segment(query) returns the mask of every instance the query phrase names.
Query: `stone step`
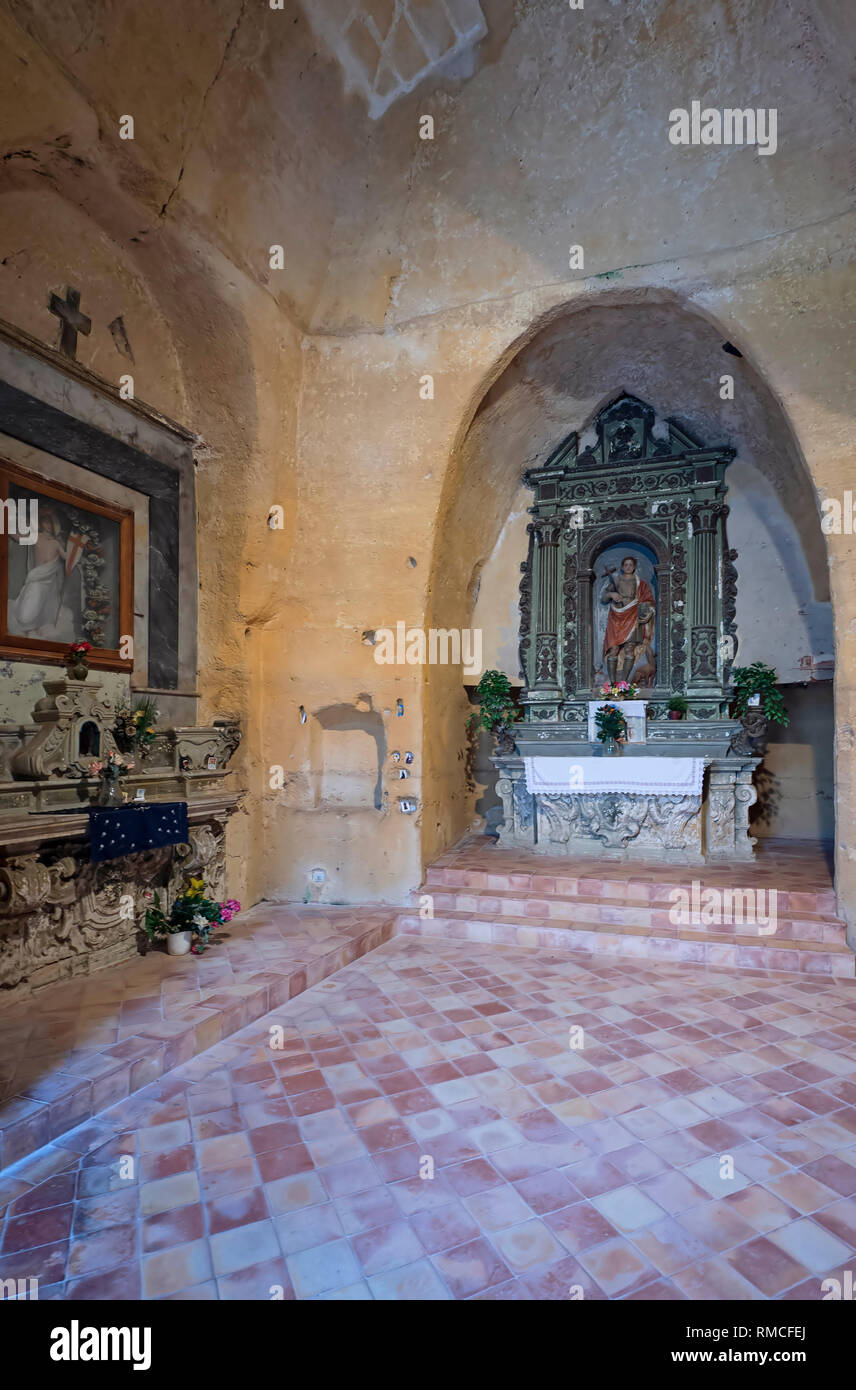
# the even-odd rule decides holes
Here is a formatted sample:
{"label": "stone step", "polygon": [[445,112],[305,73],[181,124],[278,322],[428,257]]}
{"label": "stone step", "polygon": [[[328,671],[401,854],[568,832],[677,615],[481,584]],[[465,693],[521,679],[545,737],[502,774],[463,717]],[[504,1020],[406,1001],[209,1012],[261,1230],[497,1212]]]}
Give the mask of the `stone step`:
{"label": "stone step", "polygon": [[422,892],[448,890],[492,895],[513,894],[535,895],[539,898],[568,898],[611,903],[637,903],[650,906],[671,906],[675,888],[690,892],[694,882],[722,891],[741,888],[775,890],[778,916],[803,920],[816,915],[833,922],[841,922],[836,912],[835,892],[831,890],[803,891],[778,890],[774,873],[765,865],[763,874],[752,865],[740,865],[728,870],[699,868],[683,877],[663,879],[652,877],[603,878],[583,876],[569,876],[532,868],[532,873],[496,873],[473,869],[453,869],[433,865],[428,867]]}
{"label": "stone step", "polygon": [[[0,1012],[0,1172],[46,1144],[60,1142],[67,1133],[300,994],[391,938],[395,929],[395,909],[354,909],[352,926],[336,931],[337,909],[331,909],[334,926],[321,910],[262,903],[242,914],[223,936],[223,943],[189,966],[190,957],[172,958],[156,953],[141,961],[124,962],[80,983],[81,990],[94,985],[99,1001],[97,1013],[107,1030],[112,1015],[123,1019],[121,1042],[99,1042],[97,1020],[83,1022],[81,1035],[65,984],[51,986],[27,1000],[25,1012],[14,1006]],[[119,977],[133,990],[134,979],[148,971],[149,982],[140,1018],[135,1015],[135,993],[130,993],[128,1008],[119,1008],[126,991]],[[283,914],[305,921],[305,935],[292,937],[277,924]],[[164,992],[163,1017],[147,1021],[151,1003]],[[183,976],[199,968],[201,988],[184,988]],[[27,1065],[12,1067],[16,1055]],[[204,987],[205,978],[220,982]]]}
{"label": "stone step", "polygon": [[674,934],[627,925],[605,924],[574,925],[553,920],[484,917],[450,910],[427,918],[404,911],[398,915],[396,929],[401,934],[435,936],[536,949],[571,951],[607,956],[629,956],[657,961],[682,961],[726,969],[747,969],[781,973],[822,975],[846,979],[856,979],[856,957],[842,940],[838,943],[716,934],[704,929],[674,928]]}
{"label": "stone step", "polygon": [[[485,893],[434,886],[429,882],[412,895],[417,908],[420,900],[430,896],[434,914],[466,914],[482,918],[538,920],[561,925],[567,924],[639,928],[669,936],[677,934],[681,923],[672,921],[669,902],[655,906],[648,903],[616,898],[551,895],[531,897],[523,892],[497,891]],[[684,922],[686,928],[707,934],[717,931],[727,937],[734,934],[767,940],[774,936],[808,942],[836,944],[845,942],[845,923],[830,914],[805,913],[799,917],[784,916],[777,897],[775,933],[765,930],[764,924],[725,922],[710,926],[700,923]]]}

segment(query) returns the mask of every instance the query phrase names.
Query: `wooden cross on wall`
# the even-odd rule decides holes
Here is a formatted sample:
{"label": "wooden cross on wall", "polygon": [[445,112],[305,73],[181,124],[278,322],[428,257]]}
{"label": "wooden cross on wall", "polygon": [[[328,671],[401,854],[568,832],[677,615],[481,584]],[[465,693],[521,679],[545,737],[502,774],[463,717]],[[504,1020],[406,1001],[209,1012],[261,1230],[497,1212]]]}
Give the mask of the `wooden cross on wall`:
{"label": "wooden cross on wall", "polygon": [[67,356],[75,360],[78,334],[89,335],[91,328],[91,320],[79,310],[80,291],[67,286],[65,301],[52,292],[49,302],[49,311],[60,319],[62,325],[60,350]]}

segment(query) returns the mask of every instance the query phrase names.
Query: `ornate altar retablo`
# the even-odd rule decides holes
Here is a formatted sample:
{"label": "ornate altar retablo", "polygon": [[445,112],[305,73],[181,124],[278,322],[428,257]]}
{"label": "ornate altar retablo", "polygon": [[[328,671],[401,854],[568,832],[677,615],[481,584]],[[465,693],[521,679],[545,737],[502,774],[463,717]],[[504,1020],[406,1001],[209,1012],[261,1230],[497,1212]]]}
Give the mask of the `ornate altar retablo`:
{"label": "ornate altar retablo", "polygon": [[89,806],[94,802],[99,780],[87,771],[90,762],[116,751],[116,712],[98,682],[60,679],[44,682],[45,693],[33,710],[33,726],[22,735],[5,729],[0,740],[0,989],[16,988],[16,995],[60,979],[89,972],[135,954],[148,891],[157,887],[168,906],[191,872],[203,876],[213,898],[225,896],[225,828],[239,795],[226,789],[228,763],[240,741],[240,729],[229,721],[206,727],[162,729],[143,756],[134,755],[135,768],[121,783],[130,801],[143,789],[147,807],[168,803],[186,804],[187,840],[96,862],[91,855]]}
{"label": "ornate altar retablo", "polygon": [[[580,451],[577,434],[570,435],[543,465],[524,476],[535,495],[520,589],[520,659],[524,720],[514,728],[516,755],[494,757],[505,814],[500,843],[546,852],[701,862],[718,858],[751,858],[755,841],[748,833],[748,813],[757,796],[751,780],[759,759],[731,748],[741,726],[728,717],[732,665],[736,652],[736,552],[728,548],[725,471],[735,452],[730,446],[703,446],[672,421],[659,422],[651,406],[624,394],[596,416],[591,443]],[[534,795],[525,788],[525,757],[590,755],[589,703],[603,698],[601,685],[625,680],[647,701],[646,742],[626,747],[623,758],[644,755],[704,759],[704,784],[698,795],[677,798],[625,788],[593,795],[569,788],[568,794]],[[675,694],[687,698],[687,719],[668,720],[668,701]]]}

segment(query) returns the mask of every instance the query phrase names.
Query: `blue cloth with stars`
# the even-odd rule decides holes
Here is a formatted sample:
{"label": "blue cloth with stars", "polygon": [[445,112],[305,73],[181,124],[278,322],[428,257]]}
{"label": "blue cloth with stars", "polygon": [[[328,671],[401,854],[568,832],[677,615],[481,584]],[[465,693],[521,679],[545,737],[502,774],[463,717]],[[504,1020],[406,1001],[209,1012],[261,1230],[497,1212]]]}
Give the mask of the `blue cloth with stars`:
{"label": "blue cloth with stars", "polygon": [[115,808],[89,808],[89,821],[91,860],[97,862],[168,845],[188,842],[187,802],[162,802],[164,803],[133,804]]}

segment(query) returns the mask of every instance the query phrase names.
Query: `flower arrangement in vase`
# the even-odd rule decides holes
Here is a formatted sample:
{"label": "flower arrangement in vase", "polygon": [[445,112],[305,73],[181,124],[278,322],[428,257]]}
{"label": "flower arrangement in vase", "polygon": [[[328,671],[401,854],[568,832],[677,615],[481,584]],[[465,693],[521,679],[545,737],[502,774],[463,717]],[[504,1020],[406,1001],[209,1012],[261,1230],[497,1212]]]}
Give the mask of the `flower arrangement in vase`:
{"label": "flower arrangement in vase", "polygon": [[610,755],[619,752],[619,744],[626,741],[627,733],[627,723],[624,715],[618,706],[613,704],[605,704],[595,712],[595,722],[598,730],[597,737],[602,744],[604,754]]}
{"label": "flower arrangement in vase", "polygon": [[146,910],[145,929],[151,943],[165,938],[169,954],[182,955],[189,952],[200,956],[210,943],[210,935],[218,926],[227,924],[242,908],[237,900],[217,901],[206,897],[204,879],[191,878],[188,887],[174,901],[168,914],[161,906],[160,897],[156,890],[147,892],[146,896],[152,904]]}
{"label": "flower arrangement in vase", "polygon": [[634,700],[638,697],[639,689],[635,684],[622,680],[614,683],[606,682],[601,688],[601,694],[610,699],[617,700]]}
{"label": "flower arrangement in vase", "polygon": [[152,697],[142,697],[132,708],[120,710],[117,715],[116,730],[117,739],[126,751],[138,753],[141,758],[145,758],[157,735],[156,726],[159,712]]}
{"label": "flower arrangement in vase", "polygon": [[87,641],[79,641],[73,643],[69,646],[66,661],[68,679],[80,681],[85,680],[89,674],[88,655],[91,650],[91,644]]}
{"label": "flower arrangement in vase", "polygon": [[124,763],[117,752],[111,751],[105,761],[94,760],[88,764],[89,776],[98,776],[101,780],[97,801],[98,806],[113,807],[119,805],[119,793],[118,786],[120,777],[131,771],[135,766],[134,762]]}

